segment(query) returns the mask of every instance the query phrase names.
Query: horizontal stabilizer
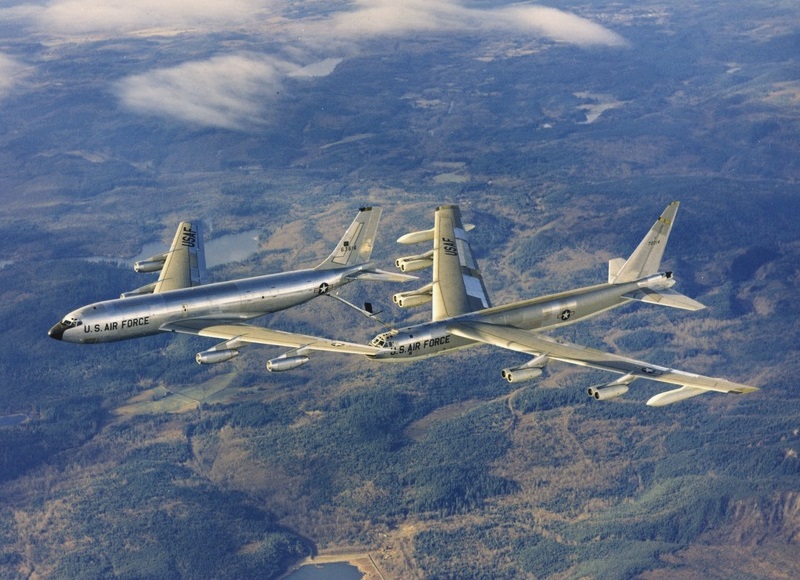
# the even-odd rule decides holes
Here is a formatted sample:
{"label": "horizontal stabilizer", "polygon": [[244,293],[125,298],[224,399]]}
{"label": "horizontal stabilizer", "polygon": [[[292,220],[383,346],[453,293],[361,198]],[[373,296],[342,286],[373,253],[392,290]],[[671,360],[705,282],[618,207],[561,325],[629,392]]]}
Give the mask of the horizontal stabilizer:
{"label": "horizontal stabilizer", "polygon": [[622,295],[623,298],[671,307],[681,309],[694,311],[704,309],[705,305],[695,300],[668,288],[661,289],[649,288],[642,288],[635,291]]}

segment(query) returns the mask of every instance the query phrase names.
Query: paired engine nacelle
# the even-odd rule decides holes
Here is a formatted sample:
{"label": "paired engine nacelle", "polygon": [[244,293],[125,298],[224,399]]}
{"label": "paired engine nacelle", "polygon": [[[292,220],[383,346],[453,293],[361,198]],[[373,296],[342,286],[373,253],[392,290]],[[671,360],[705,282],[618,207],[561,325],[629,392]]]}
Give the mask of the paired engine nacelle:
{"label": "paired engine nacelle", "polygon": [[537,367],[532,367],[528,368],[520,367],[515,368],[506,368],[501,371],[501,376],[510,383],[513,383],[525,381],[537,378],[542,375],[544,369]]}
{"label": "paired engine nacelle", "polygon": [[284,357],[280,357],[267,361],[266,367],[269,372],[281,372],[291,370],[300,366],[308,362],[310,357],[303,355],[300,356]]}
{"label": "paired engine nacelle", "polygon": [[134,270],[138,273],[143,273],[158,272],[162,269],[167,258],[168,253],[163,253],[134,263]]}
{"label": "paired engine nacelle", "polygon": [[432,299],[432,284],[429,284],[419,289],[414,291],[398,293],[393,295],[393,302],[402,308],[412,307],[421,305],[431,301]]}
{"label": "paired engine nacelle", "polygon": [[207,350],[196,354],[196,360],[198,364],[214,364],[224,362],[232,359],[239,355],[239,350],[235,349],[225,349],[223,350]]}
{"label": "paired engine nacelle", "polygon": [[402,272],[415,271],[430,267],[433,265],[433,250],[422,254],[397,258],[395,264]]}
{"label": "paired engine nacelle", "polygon": [[507,368],[501,370],[501,376],[510,383],[522,382],[536,378],[542,375],[544,367],[547,363],[548,359],[546,355],[540,355],[520,366]]}
{"label": "paired engine nacelle", "polygon": [[589,387],[587,390],[588,395],[598,400],[606,400],[618,397],[628,392],[629,389],[627,385],[615,385],[613,386],[609,386]]}
{"label": "paired engine nacelle", "polygon": [[587,390],[588,395],[598,400],[606,400],[618,397],[628,392],[629,388],[629,384],[637,378],[634,374],[628,374],[607,384],[595,387],[589,387]]}

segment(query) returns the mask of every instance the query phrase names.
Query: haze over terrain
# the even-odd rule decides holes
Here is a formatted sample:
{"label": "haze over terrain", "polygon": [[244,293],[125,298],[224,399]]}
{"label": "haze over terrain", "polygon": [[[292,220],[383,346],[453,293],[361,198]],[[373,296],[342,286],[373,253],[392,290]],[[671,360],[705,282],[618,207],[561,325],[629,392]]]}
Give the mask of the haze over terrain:
{"label": "haze over terrain", "polygon": [[[53,0],[4,3],[0,11],[0,294],[0,577],[275,577],[311,553],[368,553],[384,577],[593,578],[794,577],[800,576],[799,395],[800,173],[800,8],[794,0],[553,3],[358,0],[351,2]],[[474,229],[469,237],[494,304],[606,281],[608,259],[629,254],[669,201],[682,202],[663,265],[679,280],[676,289],[709,306],[696,313],[633,304],[552,334],[583,344],[762,388],[748,396],[707,395],[657,410],[643,403],[664,387],[641,380],[620,400],[593,402],[584,392],[609,378],[601,373],[551,362],[542,379],[512,386],[500,378],[500,369],[527,361],[524,356],[483,347],[412,365],[378,365],[361,358],[319,354],[291,373],[268,374],[263,364],[282,350],[251,347],[230,363],[199,367],[193,356],[214,342],[177,336],[87,347],[48,339],[46,330],[71,309],[149,283],[127,264],[157,241],[166,247],[181,219],[203,219],[209,244],[258,237],[255,251],[214,260],[213,281],[312,266],[324,258],[361,205],[382,206],[383,221],[373,258],[388,270],[396,257],[428,249],[397,246],[396,237],[431,226],[436,205],[456,202]],[[275,328],[365,342],[382,330],[338,302],[322,299],[258,322]],[[426,320],[430,309],[397,310],[390,295],[414,285],[353,284],[341,292],[349,301],[372,301],[396,326]]]}

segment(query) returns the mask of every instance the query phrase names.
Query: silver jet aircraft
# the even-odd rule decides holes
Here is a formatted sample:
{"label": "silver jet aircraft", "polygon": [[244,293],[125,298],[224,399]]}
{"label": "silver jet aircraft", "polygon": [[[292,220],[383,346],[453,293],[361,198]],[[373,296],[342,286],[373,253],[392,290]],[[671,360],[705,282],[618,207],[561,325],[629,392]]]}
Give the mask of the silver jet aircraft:
{"label": "silver jet aircraft", "polygon": [[[70,312],[49,330],[49,337],[67,342],[94,343],[117,341],[168,332],[200,334],[203,329],[223,324],[236,323],[295,306],[332,291],[354,280],[405,281],[415,277],[377,270],[369,262],[381,213],[380,208],[361,208],[353,222],[328,258],[315,268],[216,283],[206,284],[204,249],[200,223],[181,222],[168,252],[135,263],[136,272],[161,272],[157,281],[123,294],[121,298],[91,304]],[[199,364],[215,363],[233,359],[248,341],[230,337],[223,343],[197,354],[196,359]],[[288,361],[284,358],[276,361],[272,370],[285,369],[303,363],[303,359],[297,357]],[[241,332],[246,332],[248,325],[237,325]],[[363,353],[372,352],[365,346]]]}
{"label": "silver jet aircraft", "polygon": [[588,388],[588,394],[599,401],[614,398],[627,392],[631,383],[640,378],[671,384],[678,387],[653,396],[646,403],[651,406],[663,406],[711,391],[740,394],[755,391],[756,387],[678,370],[601,351],[549,337],[540,331],[571,324],[634,301],[691,310],[704,309],[702,304],[673,290],[675,282],[672,272],[660,271],[660,262],[680,203],[674,201],[665,210],[628,259],[616,258],[609,262],[608,282],[495,307],[491,307],[481,275],[466,238],[470,226],[463,226],[459,206],[447,205],[436,208],[434,228],[405,235],[397,241],[406,244],[433,242],[433,249],[424,253],[397,259],[396,264],[403,272],[432,267],[432,282],[416,291],[395,294],[393,300],[398,306],[407,307],[432,302],[432,322],[384,332],[375,337],[369,346],[259,328],[224,325],[201,329],[198,334],[217,338],[283,346],[294,349],[283,355],[284,360],[308,360],[307,353],[315,349],[364,354],[375,361],[408,362],[481,344],[489,344],[529,355],[532,359],[519,366],[501,369],[502,378],[514,383],[539,377],[548,363],[553,360],[599,369],[623,375],[605,384]]}

